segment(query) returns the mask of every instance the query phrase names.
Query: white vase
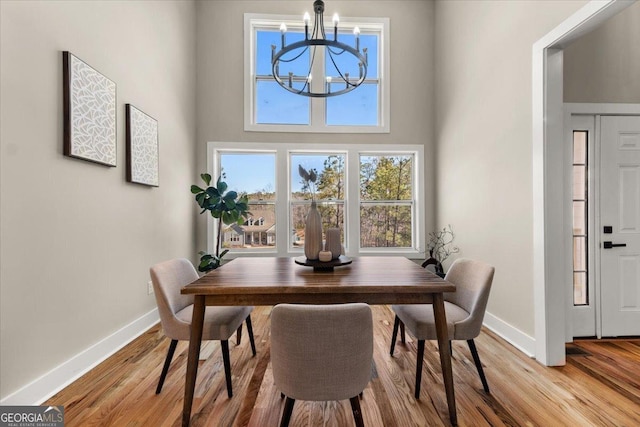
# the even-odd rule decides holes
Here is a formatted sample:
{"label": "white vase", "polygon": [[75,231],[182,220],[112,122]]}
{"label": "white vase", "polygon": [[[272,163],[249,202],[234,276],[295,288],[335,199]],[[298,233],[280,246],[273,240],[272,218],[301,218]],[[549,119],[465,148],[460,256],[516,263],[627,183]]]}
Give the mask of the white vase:
{"label": "white vase", "polygon": [[305,255],[308,260],[318,260],[319,253],[322,249],[322,223],[320,214],[317,208],[316,202],[312,201],[310,209],[306,219],[305,228],[305,232],[304,249]]}
{"label": "white vase", "polygon": [[341,247],[342,249],[340,234],[340,228],[330,228],[326,230],[326,237],[325,250],[332,252],[332,259],[338,259],[341,254]]}

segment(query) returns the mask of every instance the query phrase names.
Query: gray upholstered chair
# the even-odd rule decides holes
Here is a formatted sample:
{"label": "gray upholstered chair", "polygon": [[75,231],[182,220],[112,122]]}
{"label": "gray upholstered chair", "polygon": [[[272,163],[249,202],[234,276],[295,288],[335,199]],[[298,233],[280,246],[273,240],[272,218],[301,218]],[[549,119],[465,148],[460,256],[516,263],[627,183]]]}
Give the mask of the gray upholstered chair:
{"label": "gray upholstered chair", "polygon": [[280,427],[288,426],[295,400],[320,401],[332,401],[349,399],[357,426],[364,426],[358,397],[370,381],[373,352],[373,329],[371,309],[368,305],[361,303],[330,305],[303,305],[283,304],[275,306],[271,315],[271,359],[275,384],[286,399]]}
{"label": "gray upholstered chair", "polygon": [[[174,354],[178,340],[190,340],[193,299],[193,295],[182,295],[180,291],[182,287],[198,279],[198,274],[189,260],[185,259],[174,259],[159,263],[151,267],[150,272],[162,326],[164,333],[171,341],[157,388],[156,394],[160,393]],[[240,344],[242,324],[245,320],[254,357],[256,352],[250,314],[254,307],[215,307],[206,307],[202,338],[204,340],[220,340],[225,373],[228,397],[232,398],[232,389],[228,340],[237,329],[237,343]]]}
{"label": "gray upholstered chair", "polygon": [[[445,293],[445,308],[449,341],[451,347],[451,340],[466,340],[473,358],[485,391],[489,394],[489,389],[474,341],[480,332],[494,274],[494,267],[478,261],[463,259],[458,259],[453,263],[446,276],[446,280],[456,285],[456,292]],[[418,341],[415,395],[419,399],[425,340],[437,340],[433,309],[432,305],[393,305],[392,309],[396,313],[392,336],[390,354],[393,355],[399,325],[407,328]],[[404,344],[404,333],[401,340]]]}

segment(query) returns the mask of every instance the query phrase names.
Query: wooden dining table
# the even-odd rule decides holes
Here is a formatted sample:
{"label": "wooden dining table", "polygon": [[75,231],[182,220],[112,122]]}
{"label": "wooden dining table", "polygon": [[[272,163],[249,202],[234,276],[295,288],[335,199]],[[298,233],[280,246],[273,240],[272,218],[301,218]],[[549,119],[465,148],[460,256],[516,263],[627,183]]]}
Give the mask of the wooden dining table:
{"label": "wooden dining table", "polygon": [[281,303],[326,304],[361,302],[372,304],[433,304],[442,372],[451,424],[457,425],[456,410],[450,348],[448,340],[444,302],[444,292],[455,292],[455,286],[404,257],[369,256],[350,259],[351,263],[331,269],[320,270],[294,263],[294,258],[256,257],[245,257],[237,258],[182,288],[181,293],[194,296],[194,303],[185,387],[182,426],[188,426],[190,422],[202,335],[205,306],[275,305]]}

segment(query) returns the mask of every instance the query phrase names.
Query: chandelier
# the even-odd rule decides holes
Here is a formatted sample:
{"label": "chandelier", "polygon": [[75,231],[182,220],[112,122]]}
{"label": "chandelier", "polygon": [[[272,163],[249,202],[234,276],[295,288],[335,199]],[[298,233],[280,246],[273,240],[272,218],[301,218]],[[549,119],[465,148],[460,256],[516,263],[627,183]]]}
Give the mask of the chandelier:
{"label": "chandelier", "polygon": [[[290,92],[303,96],[325,98],[347,93],[355,89],[363,83],[367,74],[367,48],[360,49],[360,28],[356,27],[352,30],[355,37],[355,48],[338,41],[338,30],[339,18],[337,14],[333,14],[333,40],[328,39],[325,31],[323,14],[324,10],[324,0],[315,0],[313,4],[315,16],[313,30],[309,33],[310,17],[308,13],[304,13],[304,39],[287,45],[286,40],[287,27],[283,22],[280,27],[281,37],[281,49],[276,52],[276,46],[271,44],[272,74],[279,85]],[[324,48],[325,52],[325,62],[330,60],[337,71],[338,76],[326,76],[325,81],[318,84],[313,84],[311,70],[315,61],[317,47]],[[290,70],[286,76],[280,76],[280,63],[293,63],[311,49],[311,59],[308,70],[305,76],[297,76]],[[339,57],[344,54],[350,55],[358,64],[358,77],[354,78],[350,73],[340,69],[337,63]],[[294,82],[303,83],[301,88],[294,87]]]}

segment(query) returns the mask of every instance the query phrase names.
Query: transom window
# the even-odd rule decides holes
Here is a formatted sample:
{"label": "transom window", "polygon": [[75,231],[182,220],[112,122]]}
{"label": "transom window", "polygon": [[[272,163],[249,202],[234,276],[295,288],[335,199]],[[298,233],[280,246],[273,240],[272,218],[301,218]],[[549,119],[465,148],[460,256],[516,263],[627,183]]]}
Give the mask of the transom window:
{"label": "transom window", "polygon": [[[364,83],[350,93],[328,98],[311,98],[294,94],[282,88],[273,78],[271,61],[272,46],[281,47],[280,25],[284,22],[287,28],[286,39],[288,44],[304,39],[303,17],[245,14],[245,130],[288,132],[362,132],[384,133],[389,132],[388,43],[388,18],[370,18],[353,21],[341,17],[338,35],[340,41],[350,45],[356,44],[353,29],[357,26],[360,30],[360,47],[368,50],[368,72]],[[334,55],[334,59],[325,58],[324,49],[317,49],[315,57],[310,50],[290,52],[297,57],[296,61],[286,62],[290,57],[281,62],[279,73],[284,78],[292,73],[291,83],[294,88],[303,88],[310,70],[312,77],[311,85],[337,85],[339,80],[336,65],[341,69],[346,69],[346,58]],[[357,67],[352,74],[357,77]]]}
{"label": "transom window", "polygon": [[[424,182],[423,147],[419,145],[375,145],[376,150],[371,152],[371,146],[322,144],[302,149],[296,144],[216,143],[210,142],[209,147],[209,171],[215,178],[221,174],[230,189],[249,196],[251,217],[242,225],[225,226],[222,245],[234,254],[262,254],[274,256],[297,256],[303,253],[305,219],[312,201],[316,202],[322,218],[323,230],[339,227],[347,255],[354,256],[370,253],[393,254],[420,258],[424,256],[424,210],[423,189],[420,183]],[[308,185],[299,175],[298,166],[315,171],[317,178],[313,185]],[[209,246],[213,248],[217,227],[209,218]]]}

